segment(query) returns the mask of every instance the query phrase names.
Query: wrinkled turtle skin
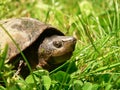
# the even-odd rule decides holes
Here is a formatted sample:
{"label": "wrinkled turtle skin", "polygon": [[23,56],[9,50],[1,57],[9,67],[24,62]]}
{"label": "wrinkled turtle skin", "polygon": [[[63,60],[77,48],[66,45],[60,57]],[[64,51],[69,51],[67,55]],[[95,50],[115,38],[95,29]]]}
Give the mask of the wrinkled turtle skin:
{"label": "wrinkled turtle skin", "polygon": [[[24,54],[30,64],[31,68],[34,69],[37,67],[42,67],[50,71],[51,70],[52,70],[63,63],[70,58],[74,49],[76,43],[76,39],[74,37],[70,36],[64,36],[64,34],[62,32],[48,24],[43,23],[35,19],[29,18],[11,18],[13,19],[9,19],[0,21],[0,23],[7,31],[12,37],[15,41],[21,50]],[[0,27],[0,47],[1,49],[4,48],[4,47],[7,43],[9,47],[8,50],[7,58],[9,62],[15,65],[16,70],[21,60],[23,60],[24,61],[19,51],[13,42],[3,29],[4,28]],[[21,74],[24,76],[28,70],[27,65],[23,64],[21,67],[20,75]]]}

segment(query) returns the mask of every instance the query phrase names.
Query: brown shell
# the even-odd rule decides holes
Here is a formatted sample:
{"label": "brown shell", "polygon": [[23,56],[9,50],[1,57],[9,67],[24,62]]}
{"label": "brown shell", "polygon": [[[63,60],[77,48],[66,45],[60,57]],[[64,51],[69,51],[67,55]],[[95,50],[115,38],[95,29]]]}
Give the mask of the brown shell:
{"label": "brown shell", "polygon": [[[45,32],[45,31],[49,33],[45,33],[44,38],[50,35],[56,34],[63,35],[64,35],[64,34],[55,28],[50,25],[43,23],[35,19],[31,18],[14,18],[12,19],[11,19],[0,21],[0,25],[1,23],[2,25],[12,37],[18,45],[20,48],[22,52],[25,48],[26,48],[33,44],[38,38],[41,34]],[[7,43],[9,45],[8,54],[8,59],[10,59],[14,57],[15,56],[20,53],[19,50],[18,50],[13,42],[6,32],[4,30],[1,26],[0,29],[0,49],[4,48]]]}

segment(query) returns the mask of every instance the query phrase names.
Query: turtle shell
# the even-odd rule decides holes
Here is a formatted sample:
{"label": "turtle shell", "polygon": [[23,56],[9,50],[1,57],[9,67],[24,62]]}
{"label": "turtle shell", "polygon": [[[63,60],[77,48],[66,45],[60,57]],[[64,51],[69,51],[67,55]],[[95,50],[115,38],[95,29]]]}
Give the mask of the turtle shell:
{"label": "turtle shell", "polygon": [[7,43],[9,47],[8,49],[8,53],[7,58],[10,60],[21,52],[16,48],[16,46],[13,42],[9,36],[6,32],[7,31],[11,36],[17,44],[21,50],[21,51],[25,50],[25,49],[33,44],[36,40],[41,39],[38,41],[42,42],[42,39],[43,41],[45,37],[50,36],[55,34],[58,35],[64,35],[63,33],[55,28],[48,24],[43,23],[35,19],[31,18],[11,18],[13,19],[4,20],[0,21],[0,24],[6,29],[4,30],[1,26],[0,29],[0,49],[4,48],[4,47]]}

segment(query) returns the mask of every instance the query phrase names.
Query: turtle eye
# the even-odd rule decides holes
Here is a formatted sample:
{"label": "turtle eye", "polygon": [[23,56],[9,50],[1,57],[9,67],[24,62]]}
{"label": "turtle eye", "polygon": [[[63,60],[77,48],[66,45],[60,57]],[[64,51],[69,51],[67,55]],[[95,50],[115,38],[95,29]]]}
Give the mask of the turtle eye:
{"label": "turtle eye", "polygon": [[56,48],[58,48],[62,47],[63,44],[62,41],[54,41],[53,44]]}

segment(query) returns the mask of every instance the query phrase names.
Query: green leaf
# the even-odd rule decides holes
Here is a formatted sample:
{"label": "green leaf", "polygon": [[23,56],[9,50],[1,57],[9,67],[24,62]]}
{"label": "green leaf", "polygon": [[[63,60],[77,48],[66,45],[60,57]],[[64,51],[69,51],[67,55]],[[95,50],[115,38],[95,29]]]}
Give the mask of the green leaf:
{"label": "green leaf", "polygon": [[[30,86],[34,87],[35,83],[37,84],[37,87],[34,88],[40,89],[40,90],[44,88],[45,90],[49,90],[50,89],[51,81],[51,80],[48,74],[48,71],[44,70],[38,70],[33,72],[34,76],[34,79],[33,79],[32,75],[27,76],[25,80]],[[34,80],[35,78],[36,82],[34,82]]]}
{"label": "green leaf", "polygon": [[70,87],[70,90],[77,90],[79,87],[79,90],[83,90],[82,89],[83,82],[80,80],[77,80],[73,81],[73,82]]}
{"label": "green leaf", "polygon": [[63,80],[66,80],[66,83],[69,82],[70,78],[70,75],[67,73],[62,71],[58,71],[57,73],[51,75],[51,79],[57,81],[61,83]]}
{"label": "green leaf", "polygon": [[[25,81],[30,84],[34,84],[35,83],[32,75],[30,75],[26,77]],[[39,78],[34,75],[35,80],[39,81]]]}
{"label": "green leaf", "polygon": [[110,83],[107,83],[106,88],[105,86],[105,90],[111,90],[112,86]]}
{"label": "green leaf", "polygon": [[51,81],[50,77],[46,76],[42,76],[42,78],[43,84],[46,89],[44,90],[49,90],[50,89]]}
{"label": "green leaf", "polygon": [[88,83],[85,83],[82,89],[85,90],[92,90],[92,83],[86,82]]}
{"label": "green leaf", "polygon": [[101,85],[95,84],[92,86],[92,90],[98,90],[98,89],[100,86]]}

